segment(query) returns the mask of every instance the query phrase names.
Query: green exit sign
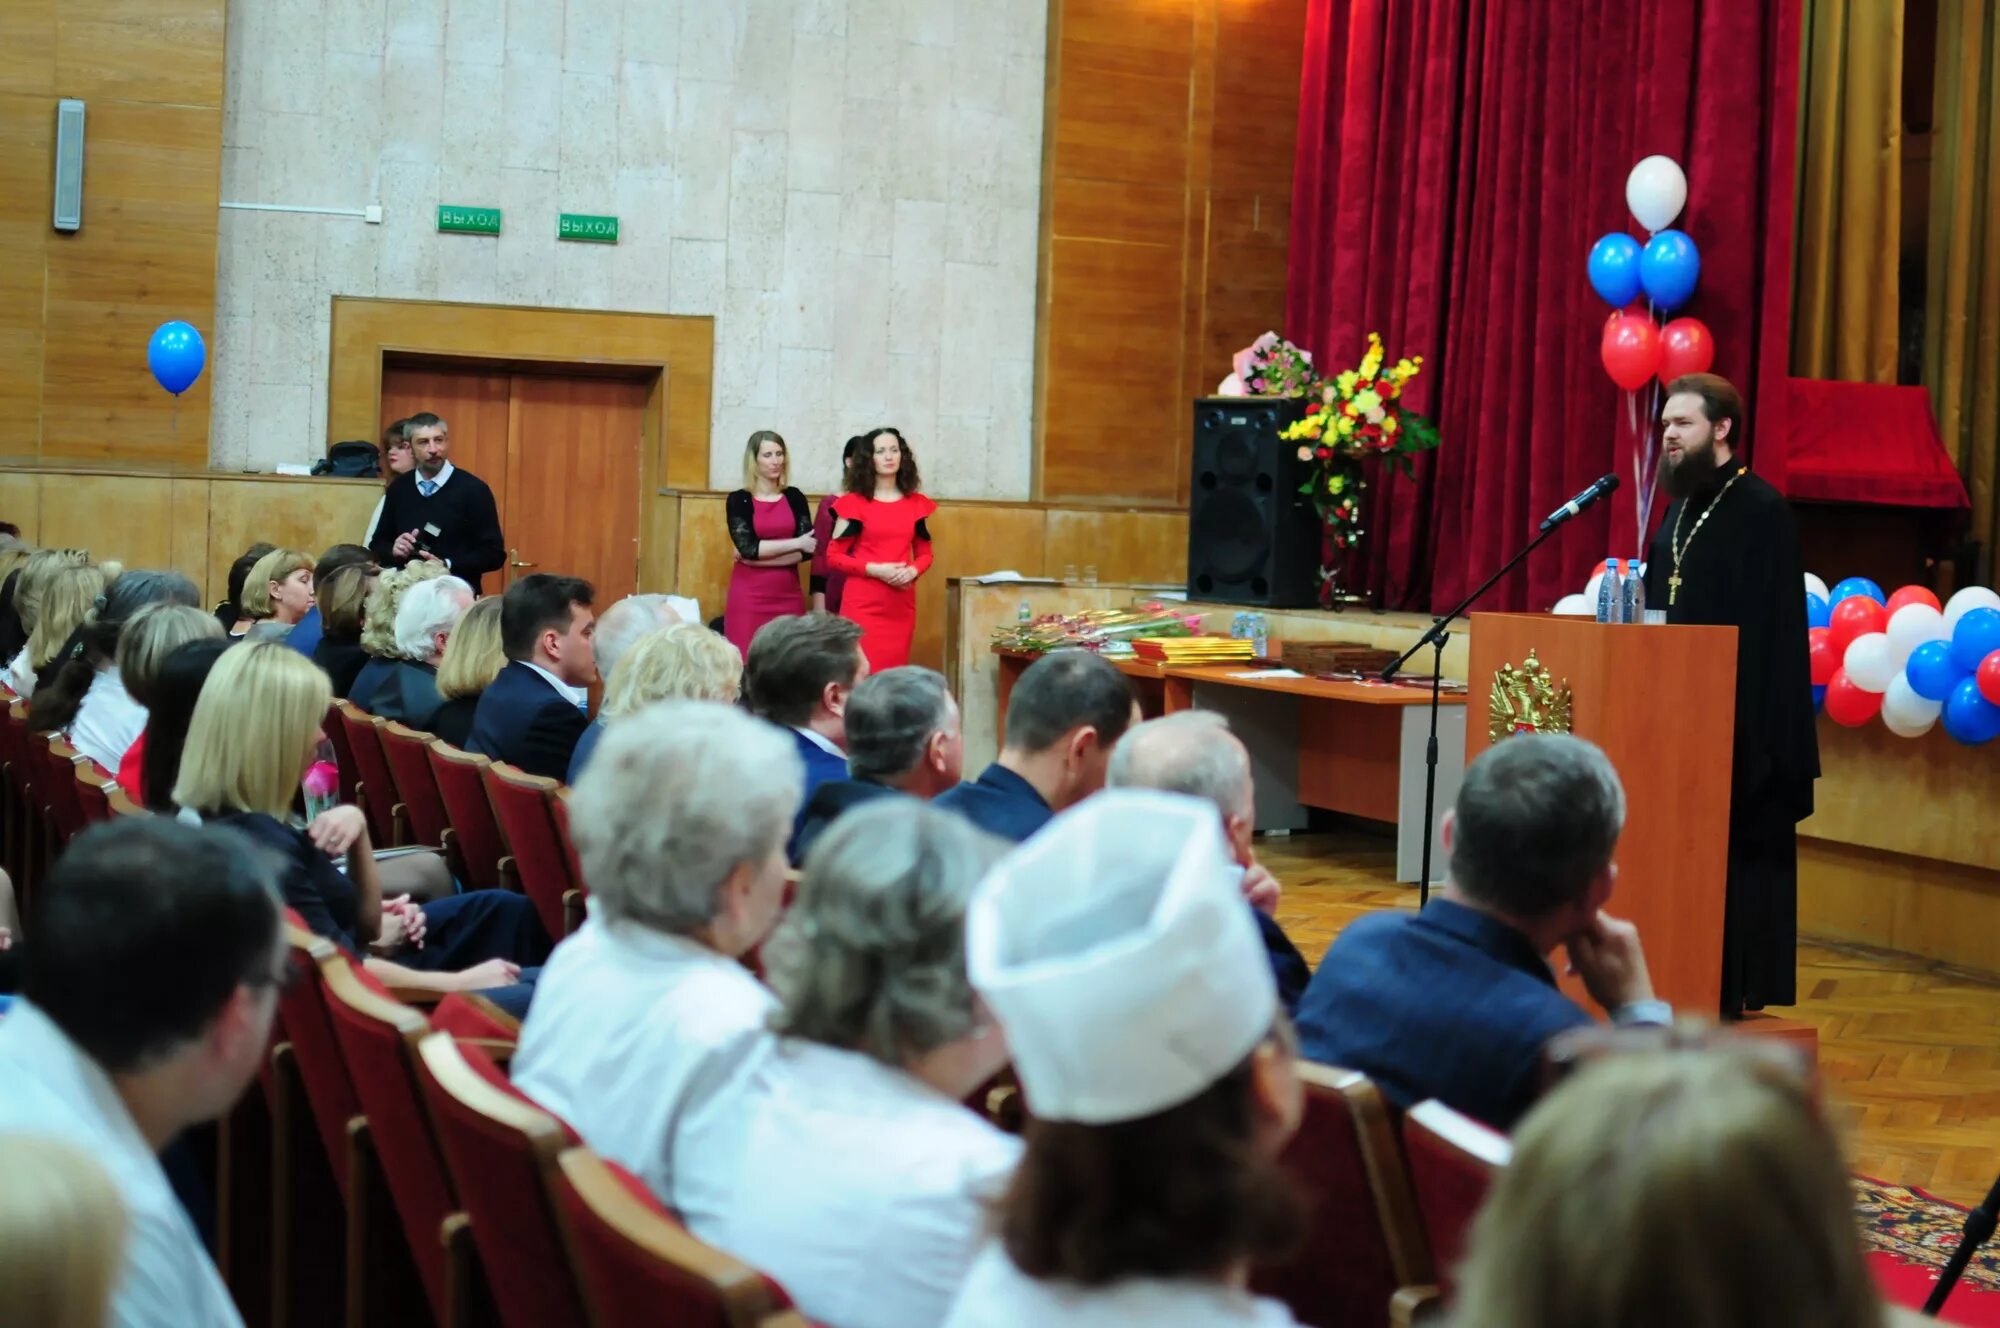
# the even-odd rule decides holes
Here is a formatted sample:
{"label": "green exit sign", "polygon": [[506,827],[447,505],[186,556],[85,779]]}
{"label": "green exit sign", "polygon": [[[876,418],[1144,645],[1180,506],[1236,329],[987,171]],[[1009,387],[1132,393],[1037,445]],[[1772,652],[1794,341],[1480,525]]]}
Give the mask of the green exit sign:
{"label": "green exit sign", "polygon": [[619,221],[618,217],[562,213],[559,217],[558,239],[565,240],[617,244],[619,235]]}
{"label": "green exit sign", "polygon": [[439,205],[436,228],[439,232],[490,235],[501,234],[502,210],[496,207],[474,207],[451,205]]}

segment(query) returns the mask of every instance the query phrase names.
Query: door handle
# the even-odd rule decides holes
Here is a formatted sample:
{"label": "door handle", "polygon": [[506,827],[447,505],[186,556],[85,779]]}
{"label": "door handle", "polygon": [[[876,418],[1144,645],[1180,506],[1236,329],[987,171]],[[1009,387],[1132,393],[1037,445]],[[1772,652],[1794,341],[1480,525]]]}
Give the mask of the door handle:
{"label": "door handle", "polygon": [[535,562],[520,560],[519,550],[509,548],[510,561],[508,565],[512,568],[533,568],[539,565]]}

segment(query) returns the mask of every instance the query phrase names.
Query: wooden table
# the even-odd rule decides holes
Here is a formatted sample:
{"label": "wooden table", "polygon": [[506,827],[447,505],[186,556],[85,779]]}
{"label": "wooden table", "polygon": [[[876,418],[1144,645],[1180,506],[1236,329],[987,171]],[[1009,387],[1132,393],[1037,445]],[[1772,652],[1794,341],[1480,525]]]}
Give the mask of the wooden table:
{"label": "wooden table", "polygon": [[[1222,712],[1250,751],[1257,788],[1257,829],[1303,829],[1306,807],[1315,807],[1389,824],[1397,829],[1397,879],[1413,883],[1421,873],[1423,800],[1428,732],[1428,678],[1422,686],[1319,679],[1239,677],[1260,667],[1247,662],[1189,666],[1127,658],[1109,661],[1132,681],[1147,718],[1198,707]],[[1436,820],[1456,797],[1464,766],[1466,696],[1446,694],[1441,700]],[[1000,667],[997,685],[1002,744],[1005,712],[1016,679],[1039,655],[995,647]],[[1445,856],[1433,828],[1433,880],[1443,880]]]}

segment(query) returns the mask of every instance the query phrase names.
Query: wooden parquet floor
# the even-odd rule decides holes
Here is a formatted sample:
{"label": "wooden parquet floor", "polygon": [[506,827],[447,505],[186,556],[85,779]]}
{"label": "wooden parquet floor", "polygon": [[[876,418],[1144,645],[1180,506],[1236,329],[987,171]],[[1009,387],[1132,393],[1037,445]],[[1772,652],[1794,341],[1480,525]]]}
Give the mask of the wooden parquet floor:
{"label": "wooden parquet floor", "polygon": [[[1916,1187],[1960,1205],[1976,1205],[2000,1173],[2000,985],[1901,956],[1806,941],[1799,944],[1799,1004],[1771,1012],[1814,1024],[1819,1032],[1819,1062],[1830,1100],[1845,1121],[1852,1170],[1891,1184]],[[1337,933],[1354,918],[1383,908],[1416,908],[1417,891],[1393,882],[1393,843],[1363,831],[1259,839],[1258,854],[1286,886],[1277,918],[1314,965]]]}

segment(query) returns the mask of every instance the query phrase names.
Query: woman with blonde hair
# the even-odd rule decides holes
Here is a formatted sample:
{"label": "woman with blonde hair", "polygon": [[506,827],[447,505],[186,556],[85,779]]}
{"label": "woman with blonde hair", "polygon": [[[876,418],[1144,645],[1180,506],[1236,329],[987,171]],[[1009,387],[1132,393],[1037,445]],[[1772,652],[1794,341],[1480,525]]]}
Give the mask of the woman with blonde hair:
{"label": "woman with blonde hair", "polygon": [[145,707],[131,696],[119,665],[120,648],[128,628],[146,609],[181,605],[198,614],[199,590],[190,579],[176,572],[134,570],[121,575],[98,600],[76,635],[75,643],[46,685],[38,689],[29,706],[29,724],[36,731],[64,731],[73,746],[107,772],[116,771],[145,726]]}
{"label": "woman with blonde hair", "polygon": [[314,559],[300,550],[279,548],[266,553],[252,566],[245,579],[241,600],[243,615],[253,621],[245,635],[248,640],[283,639],[314,605]]}
{"label": "woman with blonde hair", "polygon": [[37,620],[40,602],[50,580],[58,570],[88,565],[89,553],[80,549],[40,549],[31,553],[21,566],[15,586],[14,607],[21,620],[21,642],[9,655],[9,678],[32,675],[32,668],[28,661],[27,643]]}
{"label": "woman with blonde hair", "polygon": [[183,646],[196,641],[219,641],[227,634],[213,614],[196,607],[170,603],[149,605],[134,615],[117,642],[116,668],[128,697],[142,709],[144,726],[116,766],[118,785],[139,805],[146,806],[143,775],[148,736],[168,659]]}
{"label": "woman with blonde hair", "polygon": [[16,674],[10,679],[18,696],[29,699],[41,684],[53,680],[66,647],[72,645],[72,636],[85,622],[121,569],[117,563],[92,565],[85,563],[58,568],[40,590],[24,658],[29,672]]}
{"label": "woman with blonde hair", "polygon": [[724,631],[730,643],[746,656],[756,631],[772,619],[802,613],[806,607],[797,568],[817,550],[809,504],[803,494],[789,483],[789,458],[786,442],[776,431],[760,430],[751,434],[745,448],[743,487],[727,495],[726,520],[736,559],[725,600]]}
{"label": "woman with blonde hair", "polygon": [[376,862],[360,809],[341,805],[321,813],[303,830],[289,823],[293,799],[325,736],[321,725],[332,698],[327,677],[313,663],[278,642],[258,642],[231,649],[214,665],[196,701],[171,798],[187,816],[231,825],[283,856],[283,899],[313,931],[355,954],[365,954],[365,966],[385,982],[438,991],[480,990],[517,1015],[524,1012],[536,970],[550,944],[526,896],[498,890],[474,891],[415,904],[407,892],[385,898],[385,876],[410,885],[410,874],[442,871],[442,859],[429,853]]}
{"label": "woman with blonde hair", "polygon": [[76,1146],[57,1139],[11,1133],[0,1136],[0,1223],[0,1319],[38,1328],[102,1328],[109,1323],[112,1292],[123,1265],[129,1222],[119,1191],[101,1164]]}
{"label": "woman with blonde hair", "polygon": [[1513,1156],[1474,1223],[1458,1282],[1456,1328],[1683,1328],[1877,1328],[1885,1316],[1864,1261],[1849,1178],[1838,1140],[1801,1070],[1755,1048],[1717,1042],[1696,1048],[1611,1054],[1583,1066],[1530,1112],[1514,1136]]}
{"label": "woman with blonde hair", "polygon": [[324,583],[315,588],[322,624],[321,638],[312,651],[312,660],[328,673],[336,696],[348,700],[358,675],[369,659],[361,641],[366,600],[375,588],[380,569],[372,562],[342,566],[329,574]]}
{"label": "woman with blonde hair", "polygon": [[599,714],[578,740],[566,781],[574,786],[609,723],[659,701],[672,699],[705,700],[734,705],[739,699],[744,660],[729,641],[700,624],[682,623],[648,632],[633,644],[612,670]]}
{"label": "woman with blonde hair", "polygon": [[508,663],[502,644],[500,595],[475,601],[461,618],[449,637],[435,681],[442,703],[431,717],[431,732],[449,744],[463,749],[469,737],[480,695]]}
{"label": "woman with blonde hair", "polygon": [[364,605],[360,642],[369,658],[356,675],[346,698],[364,710],[369,709],[375,688],[392,675],[404,656],[396,640],[395,621],[405,590],[419,582],[451,574],[442,562],[418,559],[398,568],[384,569],[378,575]]}

